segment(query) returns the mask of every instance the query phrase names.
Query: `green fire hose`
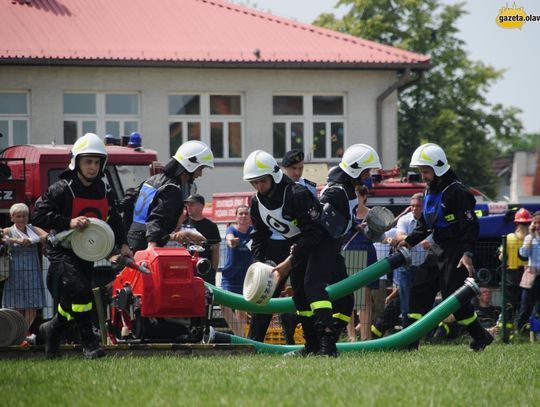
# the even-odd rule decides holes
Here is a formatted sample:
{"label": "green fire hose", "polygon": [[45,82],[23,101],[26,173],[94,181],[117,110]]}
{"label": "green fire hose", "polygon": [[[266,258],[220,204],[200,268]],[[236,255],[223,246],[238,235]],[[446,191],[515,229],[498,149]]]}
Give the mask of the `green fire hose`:
{"label": "green fire hose", "polygon": [[[397,349],[402,348],[424,336],[438,325],[443,320],[473,298],[474,296],[479,294],[479,289],[473,278],[467,278],[464,285],[423,317],[407,328],[396,334],[379,339],[368,341],[359,342],[341,343],[337,344],[338,350],[343,352],[362,351],[379,351]],[[250,344],[254,346],[257,352],[266,353],[275,353],[280,354],[292,351],[298,350],[303,347],[299,345],[275,345],[263,343],[232,335],[219,333],[220,338],[220,342],[227,342],[235,344]]]}
{"label": "green fire hose", "polygon": [[[367,267],[361,271],[345,279],[326,288],[331,300],[339,299],[366,285],[400,266],[405,265],[410,261],[410,254],[407,249],[401,248],[398,252]],[[234,309],[251,312],[260,313],[287,313],[297,311],[291,297],[279,298],[272,298],[267,305],[258,305],[247,301],[240,295],[226,291],[208,283],[205,283],[208,288],[213,291],[214,303],[227,306]]]}

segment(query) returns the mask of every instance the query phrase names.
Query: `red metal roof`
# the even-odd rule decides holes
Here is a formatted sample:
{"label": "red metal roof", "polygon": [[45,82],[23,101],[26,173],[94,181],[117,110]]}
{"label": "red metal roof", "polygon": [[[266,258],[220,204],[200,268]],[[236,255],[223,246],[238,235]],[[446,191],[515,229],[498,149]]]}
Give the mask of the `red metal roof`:
{"label": "red metal roof", "polygon": [[378,68],[393,69],[408,67],[415,69],[428,69],[429,57],[265,13],[220,0],[2,0],[0,4],[0,64],[84,64],[204,66],[219,66],[314,67]]}

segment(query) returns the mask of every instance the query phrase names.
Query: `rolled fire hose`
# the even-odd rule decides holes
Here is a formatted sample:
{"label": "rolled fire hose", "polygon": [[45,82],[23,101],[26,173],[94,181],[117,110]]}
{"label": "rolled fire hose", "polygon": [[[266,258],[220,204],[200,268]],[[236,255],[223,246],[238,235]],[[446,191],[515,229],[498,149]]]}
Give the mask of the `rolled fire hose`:
{"label": "rolled fire hose", "polygon": [[[410,255],[408,249],[402,248],[398,252],[367,267],[361,271],[337,283],[331,285],[326,288],[331,300],[339,299],[372,282],[396,268],[407,264],[410,260]],[[277,298],[273,298],[265,305],[258,305],[247,301],[240,295],[223,290],[208,283],[205,283],[207,287],[213,291],[214,301],[215,303],[239,310],[258,313],[286,313],[295,312],[296,309],[291,297]]]}
{"label": "rolled fire hose", "polygon": [[115,240],[114,234],[110,226],[105,222],[100,219],[94,218],[89,218],[89,224],[84,230],[77,230],[73,229],[61,232],[55,235],[50,235],[48,239],[50,243],[54,246],[60,245],[67,248],[71,248],[78,257],[87,261],[98,261],[107,257],[111,252],[113,248]]}
{"label": "rolled fire hose", "polygon": [[[421,338],[436,327],[441,321],[460,308],[474,297],[479,294],[479,288],[473,278],[467,278],[465,284],[419,320],[400,332],[383,338],[367,341],[357,342],[337,343],[338,350],[342,352],[363,351],[380,351],[396,349],[400,349]],[[301,349],[302,345],[275,345],[263,343],[232,335],[220,333],[220,338],[223,340],[229,337],[231,344],[249,344],[254,346],[257,352],[266,353],[273,353],[280,354]]]}

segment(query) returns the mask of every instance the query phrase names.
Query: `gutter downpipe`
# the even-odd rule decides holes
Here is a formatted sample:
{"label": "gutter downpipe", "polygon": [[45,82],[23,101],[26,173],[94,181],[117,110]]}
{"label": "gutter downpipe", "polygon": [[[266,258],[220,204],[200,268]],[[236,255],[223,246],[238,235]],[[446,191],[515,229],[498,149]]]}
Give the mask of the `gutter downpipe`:
{"label": "gutter downpipe", "polygon": [[418,73],[415,78],[411,79],[411,68],[406,68],[405,72],[400,77],[398,80],[380,94],[376,99],[376,149],[382,162],[383,154],[382,155],[383,146],[382,134],[383,114],[382,106],[383,102],[390,94],[396,90],[401,91],[419,82],[423,77],[423,72]]}

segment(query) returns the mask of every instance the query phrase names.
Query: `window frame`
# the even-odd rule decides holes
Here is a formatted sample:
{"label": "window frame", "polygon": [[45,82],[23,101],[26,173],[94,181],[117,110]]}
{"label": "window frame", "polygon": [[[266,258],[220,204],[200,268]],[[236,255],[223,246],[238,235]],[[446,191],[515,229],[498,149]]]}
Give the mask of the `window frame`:
{"label": "window frame", "polygon": [[[136,122],[136,131],[140,133],[142,118],[141,120],[142,102],[141,91],[100,91],[68,90],[64,90],[62,94],[62,99],[65,94],[94,94],[96,97],[96,114],[73,113],[65,114],[63,105],[63,124],[65,127],[65,122],[75,122],[77,126],[76,140],[84,135],[83,122],[95,122],[96,134],[109,134],[106,130],[107,122],[118,122],[119,128],[119,134],[113,134],[114,137],[121,138],[130,134],[125,134],[126,122]],[[106,95],[118,94],[137,95],[137,100],[138,114],[106,114]],[[62,136],[65,143],[65,131]]]}
{"label": "window frame", "polygon": [[[291,124],[298,122],[304,123],[304,128],[303,141],[304,145],[303,149],[306,162],[320,163],[333,162],[340,162],[340,157],[331,157],[332,150],[331,137],[331,127],[333,123],[341,123],[343,127],[343,149],[347,144],[348,140],[347,129],[347,93],[323,92],[297,93],[272,93],[272,98],[275,96],[303,96],[303,115],[274,115],[272,110],[272,138],[275,123],[285,123],[286,130],[285,151],[291,150]],[[318,96],[333,96],[342,97],[343,107],[343,115],[317,115],[313,114],[313,97]],[[325,157],[314,157],[314,123],[325,123],[326,136],[325,137]],[[275,148],[272,144],[272,152]]]}
{"label": "window frame", "polygon": [[[168,129],[172,123],[181,123],[182,132],[180,145],[188,140],[188,123],[199,123],[200,129],[200,140],[212,148],[211,141],[211,127],[212,123],[221,123],[223,131],[222,137],[223,153],[223,157],[218,157],[214,151],[214,161],[217,163],[241,163],[245,154],[245,96],[243,92],[222,92],[170,92],[167,96],[167,112],[170,112],[169,100],[169,96],[199,96],[200,106],[200,114],[178,114],[174,115],[168,114]],[[210,114],[210,100],[211,96],[240,96],[240,114]],[[240,138],[241,146],[240,157],[229,157],[229,123],[239,123],[241,135]],[[171,135],[169,130],[168,137],[170,150],[171,146]],[[171,155],[174,155],[175,151],[170,151]]]}
{"label": "window frame", "polygon": [[30,109],[30,90],[0,90],[0,94],[16,93],[25,95],[26,109],[26,113],[0,113],[0,121],[6,121],[8,126],[7,128],[8,134],[8,141],[7,146],[15,145],[13,132],[14,128],[14,122],[19,121],[24,121],[26,124],[25,144],[31,143],[31,137],[30,139],[31,131],[31,125],[30,118],[31,114]]}

